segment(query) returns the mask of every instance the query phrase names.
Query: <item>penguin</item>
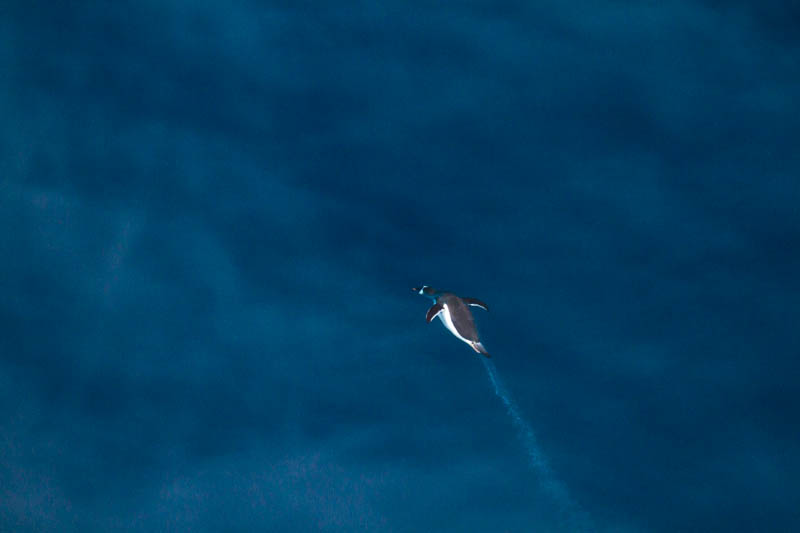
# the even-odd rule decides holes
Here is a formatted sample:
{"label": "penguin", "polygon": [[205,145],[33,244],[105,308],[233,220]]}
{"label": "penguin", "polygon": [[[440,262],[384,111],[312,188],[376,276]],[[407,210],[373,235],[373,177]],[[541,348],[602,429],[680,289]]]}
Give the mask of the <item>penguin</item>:
{"label": "penguin", "polygon": [[427,312],[426,320],[429,324],[437,316],[451,333],[467,344],[476,352],[490,359],[491,355],[486,350],[480,341],[478,333],[469,306],[476,306],[488,311],[488,306],[481,301],[474,298],[463,298],[449,292],[438,291],[427,285],[420,288],[412,288],[414,292],[432,299],[434,304]]}

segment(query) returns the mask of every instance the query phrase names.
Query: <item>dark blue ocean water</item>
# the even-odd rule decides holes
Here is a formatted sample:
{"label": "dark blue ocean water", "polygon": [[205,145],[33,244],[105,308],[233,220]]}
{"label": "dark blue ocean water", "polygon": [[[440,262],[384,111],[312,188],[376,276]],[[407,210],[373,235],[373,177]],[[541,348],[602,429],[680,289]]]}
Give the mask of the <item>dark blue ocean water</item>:
{"label": "dark blue ocean water", "polygon": [[[502,532],[593,530],[604,532],[787,531],[800,529],[800,154],[800,10],[791,2],[353,2],[349,3],[168,0],[131,2],[11,2],[0,11],[0,531],[283,531]],[[409,291],[422,283],[479,298],[492,308],[474,315],[507,397],[498,396],[478,356],[436,322],[424,322],[429,302]]]}

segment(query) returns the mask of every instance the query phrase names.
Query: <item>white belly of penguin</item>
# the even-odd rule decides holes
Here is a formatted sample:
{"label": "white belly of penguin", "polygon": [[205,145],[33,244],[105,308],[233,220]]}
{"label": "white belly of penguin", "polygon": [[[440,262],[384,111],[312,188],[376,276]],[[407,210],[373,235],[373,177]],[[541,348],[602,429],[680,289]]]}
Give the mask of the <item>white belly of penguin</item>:
{"label": "white belly of penguin", "polygon": [[438,316],[448,330],[455,336],[464,342],[471,344],[471,342],[459,334],[454,325],[452,319],[450,312],[447,305],[445,304],[442,311],[440,312]]}

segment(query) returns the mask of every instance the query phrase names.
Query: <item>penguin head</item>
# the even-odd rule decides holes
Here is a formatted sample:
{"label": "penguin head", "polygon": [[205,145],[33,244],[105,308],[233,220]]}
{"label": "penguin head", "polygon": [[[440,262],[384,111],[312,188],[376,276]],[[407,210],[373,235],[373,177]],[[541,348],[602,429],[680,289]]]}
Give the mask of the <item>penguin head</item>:
{"label": "penguin head", "polygon": [[413,288],[412,290],[417,293],[421,295],[430,297],[434,295],[436,291],[432,287],[424,285],[422,287],[418,288]]}

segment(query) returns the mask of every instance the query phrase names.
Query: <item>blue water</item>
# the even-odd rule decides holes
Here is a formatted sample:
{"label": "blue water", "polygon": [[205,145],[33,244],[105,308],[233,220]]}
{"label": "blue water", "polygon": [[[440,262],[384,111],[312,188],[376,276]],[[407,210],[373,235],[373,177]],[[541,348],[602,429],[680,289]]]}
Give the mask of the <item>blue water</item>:
{"label": "blue water", "polygon": [[[0,531],[550,532],[800,531],[799,385],[800,247],[800,130],[797,7],[787,2],[533,2],[359,3],[151,0],[128,3],[8,2],[0,12]],[[475,320],[497,370],[491,388],[474,352],[437,323],[425,323],[428,302],[409,290],[424,283],[487,302],[491,312],[475,309]]]}

